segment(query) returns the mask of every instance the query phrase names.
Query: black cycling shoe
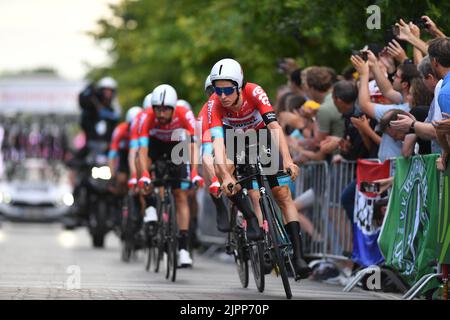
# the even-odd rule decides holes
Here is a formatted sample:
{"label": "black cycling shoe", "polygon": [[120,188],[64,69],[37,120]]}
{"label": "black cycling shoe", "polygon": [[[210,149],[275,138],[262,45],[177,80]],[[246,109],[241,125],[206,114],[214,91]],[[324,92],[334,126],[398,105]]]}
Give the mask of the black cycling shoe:
{"label": "black cycling shoe", "polygon": [[247,232],[246,230],[247,238],[248,240],[252,240],[256,241],[259,240],[263,240],[264,236],[264,234],[263,229],[259,226],[259,222],[256,216],[252,218],[247,220]]}
{"label": "black cycling shoe", "polygon": [[312,270],[304,260],[300,258],[293,260],[293,262],[294,268],[296,273],[300,280],[301,279],[305,279],[309,277],[312,273]]}

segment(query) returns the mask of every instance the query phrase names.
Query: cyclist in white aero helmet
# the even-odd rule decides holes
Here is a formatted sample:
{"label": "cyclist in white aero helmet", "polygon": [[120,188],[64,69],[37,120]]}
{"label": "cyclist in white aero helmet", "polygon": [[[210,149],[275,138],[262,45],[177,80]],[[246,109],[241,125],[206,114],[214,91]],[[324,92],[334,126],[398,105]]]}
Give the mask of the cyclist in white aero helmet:
{"label": "cyclist in white aero helmet", "polygon": [[181,99],[180,98],[177,102],[177,105],[185,108],[192,111],[192,108],[189,102],[185,100]]}
{"label": "cyclist in white aero helmet", "polygon": [[[137,184],[146,195],[150,192],[151,177],[149,171],[151,163],[162,161],[171,160],[171,185],[176,204],[176,212],[179,231],[178,243],[179,247],[179,261],[182,266],[193,265],[188,249],[188,234],[190,217],[188,199],[188,191],[190,184],[187,180],[190,174],[190,181],[194,184],[203,185],[203,179],[197,173],[198,161],[194,161],[196,148],[195,133],[195,118],[193,112],[177,104],[178,98],[175,90],[171,85],[164,84],[155,88],[152,95],[152,113],[142,121],[138,142],[139,146],[138,157],[142,172]],[[182,161],[175,164],[179,159],[172,159],[172,151],[181,142],[172,138],[175,131],[184,133],[190,143],[188,163]],[[155,172],[157,179],[162,179],[160,169],[157,165]],[[183,155],[176,154],[184,159],[185,155],[183,151]]]}
{"label": "cyclist in white aero helmet", "polygon": [[151,100],[152,96],[152,93],[150,93],[146,95],[143,101],[142,107],[145,109],[152,108]]}
{"label": "cyclist in white aero helmet", "polygon": [[[300,224],[298,220],[298,214],[288,185],[290,180],[294,181],[298,174],[299,168],[293,161],[289,151],[288,145],[266,92],[257,84],[244,81],[243,71],[239,63],[233,59],[226,58],[219,61],[211,68],[210,78],[215,91],[208,101],[211,110],[209,114],[209,123],[216,166],[216,173],[221,183],[222,192],[229,197],[246,217],[248,224],[248,238],[255,240],[262,239],[263,235],[261,217],[255,217],[255,212],[259,214],[261,210],[259,204],[251,194],[250,190],[254,189],[252,182],[247,180],[242,186],[236,183],[235,169],[240,175],[252,164],[246,156],[237,163],[237,159],[227,159],[227,155],[241,155],[241,150],[226,150],[226,148],[236,148],[235,144],[226,140],[225,130],[230,130],[238,136],[243,131],[257,131],[257,154],[262,158],[269,156],[271,164],[263,164],[263,169],[270,172],[266,177],[274,198],[281,210],[286,230],[293,247],[293,261],[295,272],[299,278],[307,278],[311,271],[303,258],[302,241],[300,235]],[[252,209],[248,199],[242,187],[249,190],[254,206],[254,212]],[[250,142],[246,143],[246,150],[250,150]],[[227,164],[235,163],[234,167]]]}

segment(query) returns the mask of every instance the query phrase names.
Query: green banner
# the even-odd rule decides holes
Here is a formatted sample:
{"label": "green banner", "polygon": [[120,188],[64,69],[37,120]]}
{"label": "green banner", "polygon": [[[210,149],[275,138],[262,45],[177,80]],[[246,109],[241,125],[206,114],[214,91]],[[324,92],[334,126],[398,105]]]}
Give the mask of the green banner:
{"label": "green banner", "polygon": [[440,182],[439,210],[438,231],[437,239],[438,259],[439,263],[444,264],[450,264],[450,249],[449,251],[450,243],[450,195],[449,191],[450,169],[450,160],[447,166],[447,170],[442,174]]}
{"label": "green banner", "polygon": [[388,266],[392,267],[406,282],[412,286],[423,276],[435,272],[434,267],[436,263],[436,248],[438,213],[439,177],[436,165],[437,154],[422,156],[416,156],[408,158],[397,158],[395,171],[394,182],[385,219],[378,241],[379,246]]}

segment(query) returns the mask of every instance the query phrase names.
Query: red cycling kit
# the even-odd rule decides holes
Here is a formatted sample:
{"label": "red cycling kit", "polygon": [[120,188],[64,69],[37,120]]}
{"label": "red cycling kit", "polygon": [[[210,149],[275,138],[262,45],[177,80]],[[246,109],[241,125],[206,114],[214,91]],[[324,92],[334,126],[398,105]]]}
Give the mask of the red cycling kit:
{"label": "red cycling kit", "polygon": [[[195,125],[195,117],[192,111],[178,105],[173,112],[171,122],[167,124],[161,124],[158,120],[153,112],[148,112],[142,115],[139,120],[138,135],[138,143],[139,147],[148,147],[148,156],[154,161],[166,159],[170,159],[172,150],[180,141],[186,139],[186,132],[192,137],[194,137]],[[189,166],[185,164],[175,165],[173,173],[177,180],[172,183],[172,188],[175,189],[181,188],[186,190],[190,185],[184,181],[190,175],[189,170]],[[192,172],[190,177],[197,176],[197,172]],[[179,134],[174,135],[177,130]]]}
{"label": "red cycling kit", "polygon": [[201,127],[202,133],[201,131],[202,153],[204,154],[212,154],[212,139],[210,129],[210,125],[208,119],[208,113],[211,111],[208,107],[208,103],[205,103],[202,108],[198,115],[198,118],[197,118],[201,125]]}
{"label": "red cycling kit", "polygon": [[119,164],[118,171],[127,173],[129,172],[128,167],[128,160],[127,162],[130,137],[130,124],[127,122],[123,122],[116,126],[113,132],[110,146],[109,151],[109,158],[112,159],[119,158]]}
{"label": "red cycling kit", "polygon": [[139,130],[142,126],[144,119],[152,114],[153,114],[153,112],[152,108],[148,108],[141,112],[135,117],[130,126],[130,149],[137,149],[139,146],[139,136],[140,132]]}
{"label": "red cycling kit", "polygon": [[246,83],[241,93],[242,97],[242,104],[241,109],[237,112],[229,110],[223,107],[218,96],[214,93],[210,98],[208,102],[208,108],[210,111],[208,115],[211,132],[214,138],[218,131],[216,128],[222,128],[223,125],[233,129],[241,129],[245,131],[249,129],[253,129],[258,130],[265,127],[269,123],[276,120],[275,114],[271,104],[266,93],[259,85],[251,83]]}
{"label": "red cycling kit", "polygon": [[[218,96],[214,93],[207,102],[208,106],[208,122],[212,138],[225,138],[224,129],[241,129],[245,131],[252,129],[258,131],[266,127],[271,122],[277,121],[275,113],[266,93],[259,85],[252,83],[246,83],[241,92],[242,98],[242,105],[239,111],[235,112],[225,108],[222,104]],[[282,173],[271,176],[267,176],[271,187],[283,185],[289,183],[290,177]],[[268,131],[266,145],[262,142],[267,151],[270,149],[270,135]],[[279,160],[280,170],[281,168],[282,160],[280,155]],[[237,153],[233,149],[233,154]]]}

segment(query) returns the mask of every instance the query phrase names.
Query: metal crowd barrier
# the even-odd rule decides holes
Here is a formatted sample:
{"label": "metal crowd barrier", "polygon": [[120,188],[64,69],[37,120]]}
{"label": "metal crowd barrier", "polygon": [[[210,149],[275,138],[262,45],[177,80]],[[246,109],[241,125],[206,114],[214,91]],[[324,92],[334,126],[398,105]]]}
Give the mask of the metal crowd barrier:
{"label": "metal crowd barrier", "polygon": [[325,250],[325,245],[328,241],[328,225],[324,219],[324,213],[328,212],[328,201],[329,197],[328,186],[328,181],[329,171],[328,164],[324,161],[319,161],[315,162],[309,162],[308,164],[301,166],[299,176],[296,181],[295,192],[297,197],[310,190],[312,190],[314,194],[314,199],[312,207],[303,210],[302,214],[311,221],[314,228],[313,234],[308,234],[303,230],[302,230],[304,246],[303,246],[305,256],[319,258],[323,258]]}
{"label": "metal crowd barrier", "polygon": [[312,188],[315,197],[313,205],[302,212],[312,223],[314,227],[314,231],[312,235],[306,234],[303,230],[304,252],[305,256],[311,258],[329,258],[346,260],[350,257],[353,245],[352,232],[352,226],[343,209],[340,203],[341,199],[342,193],[349,183],[356,179],[356,161],[343,161],[339,163],[330,165],[325,161],[317,161],[309,162],[301,166],[299,177],[296,182],[296,195],[298,196]]}
{"label": "metal crowd barrier", "polygon": [[216,210],[214,204],[205,188],[200,188],[197,193],[198,211],[197,226],[197,230],[196,230],[199,241],[206,245],[212,246],[214,248],[223,247],[225,243],[226,237],[226,233],[221,232],[217,230],[216,217]]}
{"label": "metal crowd barrier", "polygon": [[[295,192],[297,196],[310,189],[314,192],[313,205],[302,212],[311,222],[314,228],[313,234],[310,235],[303,231],[304,251],[305,256],[314,259],[328,258],[346,260],[350,258],[353,244],[352,233],[352,226],[340,203],[342,193],[349,183],[356,179],[356,161],[343,161],[339,163],[330,165],[325,161],[309,162],[301,167],[300,173],[295,183]],[[197,193],[198,205],[198,220],[197,237],[204,244],[211,247],[211,251],[217,250],[225,244],[226,234],[219,232],[216,227],[216,215],[215,208],[207,192],[202,189]]]}

